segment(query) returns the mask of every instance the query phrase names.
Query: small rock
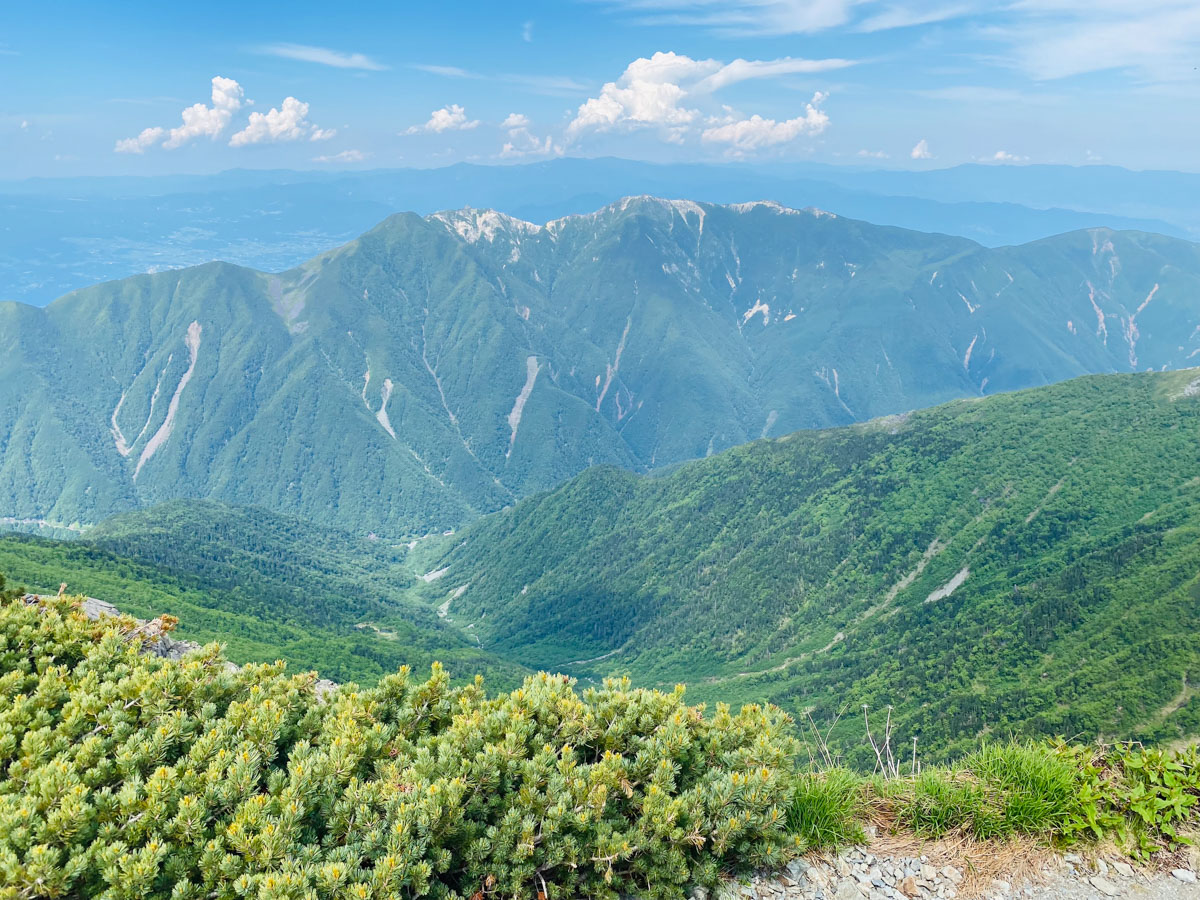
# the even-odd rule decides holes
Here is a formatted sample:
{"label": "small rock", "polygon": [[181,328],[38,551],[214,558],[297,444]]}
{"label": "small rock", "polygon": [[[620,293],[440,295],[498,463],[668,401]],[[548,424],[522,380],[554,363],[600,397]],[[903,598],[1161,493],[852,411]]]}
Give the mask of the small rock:
{"label": "small rock", "polygon": [[810,867],[808,863],[799,859],[794,859],[787,866],[787,870],[792,878],[799,880]]}
{"label": "small rock", "polygon": [[953,866],[947,865],[942,868],[941,872],[944,877],[956,885],[960,883],[964,877],[960,870]]}
{"label": "small rock", "polygon": [[1104,859],[1098,859],[1097,862],[1098,874],[1102,877],[1108,875],[1108,866]]}
{"label": "small rock", "polygon": [[1062,857],[1066,862],[1075,865],[1081,865],[1083,862],[1083,858],[1079,854],[1073,853],[1067,853]]}
{"label": "small rock", "polygon": [[1124,877],[1134,877],[1134,868],[1126,862],[1117,861],[1112,864],[1117,873]]}
{"label": "small rock", "polygon": [[914,877],[910,875],[904,878],[898,886],[899,891],[908,897],[914,898],[919,896],[919,888]]}
{"label": "small rock", "polygon": [[1089,881],[1092,886],[1102,894],[1108,897],[1114,897],[1118,895],[1119,891],[1117,887],[1101,875],[1091,876]]}
{"label": "small rock", "polygon": [[1182,882],[1191,884],[1197,881],[1195,873],[1186,869],[1174,869],[1171,873],[1173,877]]}
{"label": "small rock", "polygon": [[926,862],[921,867],[921,877],[928,882],[934,882],[937,877],[937,870]]}

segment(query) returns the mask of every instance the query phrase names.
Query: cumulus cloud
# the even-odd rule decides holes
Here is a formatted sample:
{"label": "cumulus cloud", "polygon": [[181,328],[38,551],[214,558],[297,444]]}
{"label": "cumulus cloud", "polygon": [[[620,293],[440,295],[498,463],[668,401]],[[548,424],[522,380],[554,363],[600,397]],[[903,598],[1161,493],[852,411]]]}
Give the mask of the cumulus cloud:
{"label": "cumulus cloud", "polygon": [[861,149],[855,155],[860,158],[881,159],[889,159],[891,155],[886,152],[881,150],[877,151],[873,151],[865,149]]}
{"label": "cumulus cloud", "polygon": [[764,148],[790,142],[801,136],[819,134],[828,126],[829,118],[820,108],[820,104],[826,99],[826,95],[818,91],[806,106],[805,114],[788,120],[778,121],[756,115],[743,119],[707,128],[701,133],[704,142],[728,144],[731,155],[742,155]]}
{"label": "cumulus cloud", "polygon": [[706,118],[701,108],[713,106],[712,94],[729,85],[751,79],[827,71],[852,65],[851,61],[839,59],[814,60],[789,58],[770,60],[738,60],[728,63],[712,59],[699,60],[672,52],[656,52],[652,57],[633,60],[617,80],[604,84],[599,94],[582,103],[566,129],[569,141],[589,132],[626,131],[648,128],[658,129],[663,139],[677,143],[706,124],[701,133],[703,140],[727,143],[742,150],[782,143],[804,134],[818,133],[828,125],[828,117],[817,108],[824,95],[814,98],[803,116],[781,122],[757,115],[745,117],[727,112],[723,119]]}
{"label": "cumulus cloud", "polygon": [[136,137],[118,140],[115,145],[114,152],[125,153],[143,154],[147,148],[159,142],[165,135],[165,129],[158,127],[148,127],[141,132]]}
{"label": "cumulus cloud", "polygon": [[913,160],[926,160],[934,158],[926,139],[921,139],[912,149],[910,155]]}
{"label": "cumulus cloud", "polygon": [[501,158],[516,158],[530,156],[543,156],[561,152],[561,147],[556,146],[551,135],[540,139],[532,133],[530,119],[523,114],[511,112],[501,123],[500,127],[508,131],[508,140],[503,144],[500,154]]}
{"label": "cumulus cloud", "polygon": [[197,138],[204,137],[215,139],[221,135],[229,125],[233,116],[245,103],[244,91],[237,81],[220,76],[214,76],[211,83],[211,107],[200,102],[184,109],[181,114],[181,125],[169,130],[159,127],[146,128],[135,137],[117,141],[114,150],[125,153],[141,153],[162,139],[162,148],[175,149]]}
{"label": "cumulus cloud", "polygon": [[163,145],[164,149],[175,149],[198,137],[214,139],[220,135],[229,124],[234,113],[243,106],[244,91],[237,81],[216,75],[212,80],[211,107],[198,103],[181,111],[182,125],[171,129]]}
{"label": "cumulus cloud", "polygon": [[289,95],[278,108],[272,108],[266,113],[252,112],[246,127],[233,135],[229,142],[231,148],[254,144],[295,141],[303,139],[322,140],[333,137],[336,132],[319,128],[307,120],[309,105]]}
{"label": "cumulus cloud", "polygon": [[322,47],[290,43],[279,43],[260,46],[256,51],[262,54],[314,63],[332,67],[376,71],[387,70],[386,66],[361,53],[346,53]]}
{"label": "cumulus cloud", "polygon": [[990,157],[985,158],[988,161],[1006,163],[1026,161],[1029,157],[1025,156],[1016,155],[1005,150],[998,150]]}
{"label": "cumulus cloud", "polygon": [[453,130],[471,130],[480,124],[479,120],[469,120],[463,106],[452,104],[432,112],[429,120],[421,125],[414,125],[405,130],[403,134],[410,135],[424,132],[433,133],[441,133]]}
{"label": "cumulus cloud", "polygon": [[[246,100],[242,86],[232,79],[217,76],[212,79],[211,106],[198,102],[181,112],[182,125],[169,130],[156,126],[143,129],[137,136],[116,141],[115,152],[140,154],[157,144],[168,150],[177,148],[197,138],[206,137],[214,140],[222,135],[230,125],[236,112],[253,101]],[[309,105],[293,97],[287,97],[279,108],[272,108],[266,113],[252,112],[244,128],[233,135],[229,142],[230,146],[237,147],[260,143],[306,139],[317,141],[333,137],[336,130],[320,128],[307,120]]]}
{"label": "cumulus cloud", "polygon": [[554,144],[551,135],[540,140],[527,131],[523,131],[504,143],[500,153],[501,158],[517,158],[533,156],[546,156],[560,152]]}
{"label": "cumulus cloud", "polygon": [[335,154],[323,155],[313,157],[313,161],[321,163],[355,163],[364,161],[370,154],[365,153],[356,149],[347,149]]}

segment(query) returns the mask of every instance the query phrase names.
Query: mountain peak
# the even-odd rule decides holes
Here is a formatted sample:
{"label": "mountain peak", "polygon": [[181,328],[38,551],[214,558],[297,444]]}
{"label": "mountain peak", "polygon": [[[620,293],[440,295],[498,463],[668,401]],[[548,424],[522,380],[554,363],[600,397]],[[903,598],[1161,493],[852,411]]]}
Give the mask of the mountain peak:
{"label": "mountain peak", "polygon": [[484,240],[493,243],[499,233],[531,234],[539,232],[545,227],[490,209],[476,209],[467,207],[459,210],[438,212],[428,218],[438,221],[467,242],[474,243]]}
{"label": "mountain peak", "polygon": [[427,217],[427,221],[438,221],[469,244],[484,241],[492,244],[501,233],[513,235],[531,235],[546,231],[555,236],[570,224],[597,220],[631,211],[662,211],[678,214],[683,217],[696,216],[702,221],[711,210],[727,209],[742,215],[761,208],[779,215],[799,215],[806,214],[816,217],[838,218],[835,214],[814,207],[792,208],[770,200],[760,200],[728,204],[703,203],[691,200],[666,198],[648,194],[626,196],[589,213],[574,214],[551,220],[541,225],[491,209],[464,208],[437,212]]}

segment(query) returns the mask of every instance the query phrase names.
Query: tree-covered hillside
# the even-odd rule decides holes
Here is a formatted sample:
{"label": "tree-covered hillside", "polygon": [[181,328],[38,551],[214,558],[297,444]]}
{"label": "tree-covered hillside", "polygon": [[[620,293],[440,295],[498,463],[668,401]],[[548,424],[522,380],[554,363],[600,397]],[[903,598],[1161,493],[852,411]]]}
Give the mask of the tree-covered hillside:
{"label": "tree-covered hillside", "polygon": [[475,640],[445,625],[434,612],[407,596],[414,580],[404,563],[407,548],[351,536],[259,510],[201,501],[178,501],[145,511],[120,515],[90,530],[83,539],[60,542],[22,535],[0,536],[0,573],[31,590],[55,593],[63,581],[70,590],[107,601],[125,612],[147,619],[168,613],[183,621],[178,636],[198,642],[222,641],[236,662],[290,660],[295,667],[318,670],[329,679],[371,684],[405,664],[424,668],[438,660],[469,677],[478,671],[500,687],[517,684],[525,670],[477,648]]}
{"label": "tree-covered hillside", "polygon": [[77,291],[42,309],[0,302],[0,524],[25,528],[86,527],[114,514],[180,498],[204,498],[267,508],[363,534],[418,535],[458,526],[601,463],[639,471],[701,457],[762,436],[856,421],[962,397],[1042,384],[1086,373],[1181,367],[1200,349],[1200,247],[1183,241],[1135,232],[1080,231],[1021,246],[989,250],[963,238],[918,233],[764,203],[723,206],[642,197],[540,226],[484,211],[395,216],[348,245],[277,276],[220,263],[136,277]]}
{"label": "tree-covered hillside", "polygon": [[448,571],[424,588],[431,603],[448,603],[449,620],[481,637],[485,648],[529,664],[589,676],[624,671],[645,684],[689,683],[692,696],[771,700],[827,726],[844,710],[843,726],[862,711],[894,706],[902,745],[914,737],[934,756],[971,745],[981,734],[1056,734],[1169,740],[1200,732],[1200,700],[1194,699],[1200,656],[1200,453],[1200,369],[1175,373],[1099,376],[855,425],[756,442],[651,478],[603,466],[454,535],[433,567]]}

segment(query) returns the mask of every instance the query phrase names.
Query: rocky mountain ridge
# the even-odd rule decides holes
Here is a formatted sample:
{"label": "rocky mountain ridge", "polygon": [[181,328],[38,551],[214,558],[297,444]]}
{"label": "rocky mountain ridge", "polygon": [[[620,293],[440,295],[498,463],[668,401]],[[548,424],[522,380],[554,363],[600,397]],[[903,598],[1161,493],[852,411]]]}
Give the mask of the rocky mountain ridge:
{"label": "rocky mountain ridge", "polygon": [[490,211],[395,215],[357,240],[284,273],[270,274],[219,263],[126,279],[75,292],[43,309],[0,303],[0,518],[67,528],[173,498],[199,497],[257,505],[362,532],[416,535],[453,528],[602,462],[640,471],[701,457],[753,439],[872,418],[952,399],[1042,384],[1085,373],[1182,367],[1200,353],[1200,247],[1163,236],[1092,229],[1016,247],[988,249],[962,238],[912,232],[764,202],[729,206],[639,197],[539,226]]}

